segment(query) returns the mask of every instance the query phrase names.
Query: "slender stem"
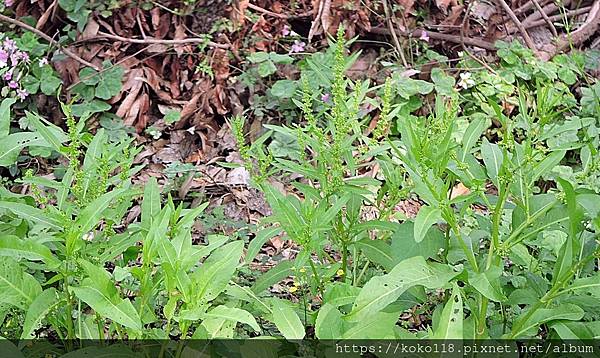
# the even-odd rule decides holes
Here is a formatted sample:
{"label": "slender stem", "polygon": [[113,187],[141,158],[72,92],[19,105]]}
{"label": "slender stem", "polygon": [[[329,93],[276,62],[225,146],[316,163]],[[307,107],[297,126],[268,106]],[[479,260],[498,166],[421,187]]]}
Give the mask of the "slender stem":
{"label": "slender stem", "polygon": [[309,258],[309,262],[314,276],[317,283],[317,288],[321,295],[322,296],[324,296],[324,293],[322,289],[320,276],[318,274],[315,266],[313,261]]}
{"label": "slender stem", "polygon": [[365,273],[371,261],[367,260],[360,273],[357,279],[354,284],[355,288],[357,286]]}

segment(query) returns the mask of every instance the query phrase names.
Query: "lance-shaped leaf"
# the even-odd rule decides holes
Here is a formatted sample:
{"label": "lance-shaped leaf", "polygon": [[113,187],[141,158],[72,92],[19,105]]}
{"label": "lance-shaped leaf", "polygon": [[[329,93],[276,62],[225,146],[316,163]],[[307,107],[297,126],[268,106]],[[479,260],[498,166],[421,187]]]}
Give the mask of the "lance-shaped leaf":
{"label": "lance-shaped leaf", "polygon": [[253,328],[256,331],[260,331],[260,327],[253,316],[247,311],[242,309],[222,305],[214,308],[204,315],[204,317],[211,318],[221,318],[235,322],[238,322],[246,324]]}
{"label": "lance-shaped leaf", "polygon": [[34,330],[38,328],[45,316],[54,309],[59,302],[55,288],[50,288],[45,290],[33,300],[27,311],[23,326],[23,330],[21,335],[21,339],[32,339]]}
{"label": "lance-shaped leaf", "polygon": [[142,329],[141,321],[139,315],[133,306],[131,302],[127,299],[116,298],[107,296],[106,292],[102,292],[96,287],[90,286],[71,287],[76,296],[91,307],[95,311],[102,316],[111,319],[111,320],[124,326],[139,331]]}
{"label": "lance-shaped leaf", "polygon": [[463,303],[459,287],[455,282],[453,286],[452,294],[445,306],[440,317],[439,323],[434,334],[434,339],[463,339]]}
{"label": "lance-shaped leaf", "polygon": [[289,305],[280,300],[277,299],[273,301],[272,314],[272,320],[283,336],[289,340],[301,340],[305,335],[304,327],[297,314]]}
{"label": "lance-shaped leaf", "polygon": [[209,302],[218,296],[226,287],[229,281],[233,275],[239,263],[242,252],[244,246],[242,241],[235,241],[221,247],[213,252],[209,257],[191,277],[196,286],[195,293],[196,299],[205,302]]}
{"label": "lance-shaped leaf", "polygon": [[33,261],[42,260],[50,267],[55,268],[61,265],[61,261],[54,256],[49,248],[32,240],[22,239],[12,235],[9,235],[0,237],[0,256],[7,256],[15,258],[25,258]]}
{"label": "lance-shaped leaf", "polygon": [[61,230],[62,226],[60,221],[52,217],[41,210],[32,206],[26,204],[15,202],[4,201],[0,201],[0,209],[6,209],[12,212],[17,215],[21,218],[31,221],[39,223],[43,225],[57,230]]}
{"label": "lance-shaped leaf", "polygon": [[34,277],[24,271],[16,260],[8,257],[0,257],[0,303],[6,303],[17,307],[25,311],[33,301],[42,291],[41,285]]}
{"label": "lance-shaped leaf", "polygon": [[442,219],[441,210],[429,205],[421,207],[415,219],[414,228],[414,238],[417,243],[422,241],[430,227],[440,220]]}
{"label": "lance-shaped leaf", "polygon": [[398,264],[386,275],[374,277],[365,284],[355,301],[351,313],[345,318],[350,321],[360,321],[382,310],[390,304],[397,300],[400,295],[408,289],[417,285],[422,285],[428,288],[438,288],[442,287],[452,278],[458,274],[446,265],[436,264],[428,264],[423,257],[417,256],[403,261]]}

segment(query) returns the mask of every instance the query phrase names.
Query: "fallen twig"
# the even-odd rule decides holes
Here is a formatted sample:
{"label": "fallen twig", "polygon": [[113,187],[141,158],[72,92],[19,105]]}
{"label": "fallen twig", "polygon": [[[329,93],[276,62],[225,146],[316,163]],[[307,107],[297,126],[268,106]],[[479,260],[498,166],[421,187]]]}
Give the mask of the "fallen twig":
{"label": "fallen twig", "polygon": [[[588,13],[592,6],[587,6],[579,9],[569,11],[565,14],[560,14],[547,17],[551,21],[556,21],[564,19],[566,15],[567,18],[583,14]],[[546,20],[539,20],[531,22],[523,24],[526,29],[536,28],[534,27],[542,26],[546,24]],[[513,33],[518,30],[514,28],[509,30],[509,33]]]}
{"label": "fallen twig", "polygon": [[104,39],[108,39],[116,41],[139,44],[154,44],[173,45],[177,45],[189,43],[205,43],[211,47],[225,49],[229,49],[231,45],[227,44],[216,43],[212,41],[208,41],[203,38],[189,38],[173,40],[165,39],[158,39],[149,37],[144,39],[140,39],[128,38],[99,31],[97,35],[85,39],[79,40],[84,42]]}
{"label": "fallen twig", "polygon": [[461,45],[465,53],[470,57],[492,73],[497,74],[489,65],[482,60],[478,58],[469,51],[465,44],[464,39],[465,41],[464,32],[465,34],[465,29],[468,25],[468,21],[470,12],[473,4],[473,2],[470,2],[466,9],[464,17],[460,27],[460,35]]}
{"label": "fallen twig", "polygon": [[4,15],[0,14],[0,21],[12,24],[34,33],[43,39],[56,46],[67,56],[84,65],[95,69],[99,71],[101,68],[94,64],[85,60],[76,54],[72,52],[52,38],[43,32],[31,26],[16,19],[11,18]]}
{"label": "fallen twig", "polygon": [[546,13],[537,0],[531,0],[534,4],[538,11],[541,15],[543,19],[546,23],[550,29],[551,32],[554,37],[558,37],[558,34],[556,29],[554,25]]}
{"label": "fallen twig", "polygon": [[408,68],[408,65],[404,55],[403,49],[398,39],[392,20],[388,6],[389,6],[387,0],[384,0],[383,3],[385,13],[387,20],[388,28],[392,36],[393,40],[398,52],[403,64],[405,68]]}
{"label": "fallen twig", "polygon": [[543,54],[543,58],[547,60],[564,51],[571,47],[576,47],[588,39],[597,31],[600,26],[600,0],[596,0],[593,4],[590,10],[586,20],[576,31],[561,35],[557,41],[555,46]]}
{"label": "fallen twig", "polygon": [[[513,12],[516,14],[520,14],[525,12],[531,9],[534,5],[531,1],[527,2],[520,7],[514,10]],[[541,3],[541,5],[543,5],[552,0],[543,0]]]}
{"label": "fallen twig", "polygon": [[[462,43],[460,36],[440,33],[438,32],[426,31],[428,37],[435,40],[439,40],[452,42],[458,44]],[[484,40],[476,39],[468,37],[464,37],[464,44],[466,45],[473,46],[492,51],[496,50],[494,44]],[[402,36],[408,37],[409,36],[419,38],[424,30],[418,29],[409,33],[405,32],[395,31]],[[375,34],[384,35],[392,35],[388,29],[380,28],[371,28],[370,32]]]}
{"label": "fallen twig", "polygon": [[258,6],[251,3],[248,3],[247,7],[258,12],[260,12],[266,15],[282,19],[290,19],[306,17],[310,16],[314,13],[312,10],[307,12],[295,15],[289,15],[277,13],[271,11]]}
{"label": "fallen twig", "polygon": [[248,3],[247,7],[251,9],[262,13],[270,16],[283,19],[287,18],[287,16],[285,15],[276,13],[263,8],[258,6],[251,3]]}
{"label": "fallen twig", "polygon": [[519,30],[527,46],[537,55],[538,53],[537,49],[527,31],[523,25],[511,9],[509,5],[507,4],[505,0],[497,0],[498,2],[508,15]]}

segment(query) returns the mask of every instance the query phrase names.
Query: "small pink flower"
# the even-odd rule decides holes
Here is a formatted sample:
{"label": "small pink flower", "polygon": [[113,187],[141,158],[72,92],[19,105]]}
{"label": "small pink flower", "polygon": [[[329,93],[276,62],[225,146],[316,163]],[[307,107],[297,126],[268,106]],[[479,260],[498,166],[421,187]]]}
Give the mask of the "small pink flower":
{"label": "small pink flower", "polygon": [[7,38],[7,39],[4,40],[3,45],[6,50],[11,52],[15,50],[16,48],[16,42],[13,40]]}
{"label": "small pink flower", "polygon": [[26,52],[22,51],[17,51],[16,53],[17,57],[25,62],[29,62],[29,56]]}
{"label": "small pink flower", "polygon": [[44,57],[40,59],[38,63],[39,65],[39,67],[43,67],[43,66],[48,64],[49,63],[47,58]]}
{"label": "small pink flower", "polygon": [[283,30],[282,28],[281,33],[283,36],[287,36],[290,35],[291,31],[290,32],[290,27],[288,25],[284,25]]}
{"label": "small pink flower", "polygon": [[14,81],[10,81],[8,85],[10,87],[8,88],[14,89],[18,88],[18,84],[17,82],[13,80]]}
{"label": "small pink flower", "polygon": [[17,52],[15,52],[10,55],[11,65],[14,67],[18,65],[20,56],[19,55]]}
{"label": "small pink flower", "polygon": [[330,101],[330,94],[328,93],[326,93],[321,96],[321,100],[326,103],[329,103]]}
{"label": "small pink flower", "polygon": [[16,94],[17,92],[17,96],[19,96],[21,100],[24,100],[29,94],[26,90],[22,89],[17,89]]}
{"label": "small pink flower", "polygon": [[295,40],[293,45],[291,47],[291,52],[296,53],[303,52],[305,49],[306,43],[298,40]]}
{"label": "small pink flower", "polygon": [[3,75],[3,79],[6,81],[10,81],[12,78],[12,70],[7,72]]}
{"label": "small pink flower", "polygon": [[4,50],[0,50],[0,68],[7,66],[9,56],[8,52]]}
{"label": "small pink flower", "polygon": [[4,4],[6,7],[10,7],[14,4],[14,0],[4,0]]}
{"label": "small pink flower", "polygon": [[424,42],[429,42],[429,37],[427,31],[422,30],[421,35],[420,34],[419,40],[426,41]]}

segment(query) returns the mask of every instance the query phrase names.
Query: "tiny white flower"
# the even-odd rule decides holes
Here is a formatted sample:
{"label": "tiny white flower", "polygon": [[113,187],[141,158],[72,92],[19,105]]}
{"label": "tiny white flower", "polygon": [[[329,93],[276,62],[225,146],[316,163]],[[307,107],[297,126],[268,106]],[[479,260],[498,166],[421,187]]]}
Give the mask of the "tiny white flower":
{"label": "tiny white flower", "polygon": [[471,78],[471,73],[469,72],[462,72],[464,73],[460,73],[460,79],[458,82],[458,86],[462,87],[463,89],[467,89],[475,85],[475,81]]}
{"label": "tiny white flower", "polygon": [[94,237],[94,236],[93,232],[89,232],[85,234],[82,237],[83,240],[86,241],[92,241]]}

